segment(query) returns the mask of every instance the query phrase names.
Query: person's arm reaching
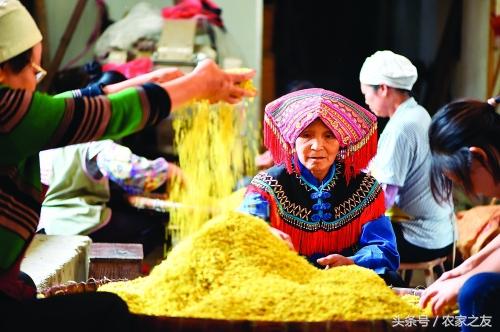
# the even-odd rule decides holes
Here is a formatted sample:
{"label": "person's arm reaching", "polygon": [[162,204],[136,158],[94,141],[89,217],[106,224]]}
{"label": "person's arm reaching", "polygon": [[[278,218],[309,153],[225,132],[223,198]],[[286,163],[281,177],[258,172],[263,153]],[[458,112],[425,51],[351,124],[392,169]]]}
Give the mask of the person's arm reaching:
{"label": "person's arm reaching", "polygon": [[167,82],[180,77],[184,75],[179,69],[175,68],[160,68],[149,73],[143,74],[127,80],[120,82],[112,84],[107,85],[102,87],[102,92],[106,94],[110,94],[118,92],[127,88],[136,86],[144,84],[149,82],[159,84]]}
{"label": "person's arm reaching", "polygon": [[385,200],[385,205],[386,209],[390,209],[394,204],[397,195],[399,190],[399,187],[394,185],[386,184],[381,184],[382,189],[384,190]]}
{"label": "person's arm reaching", "polygon": [[478,252],[467,259],[461,264],[455,268],[442,274],[440,278],[436,281],[442,281],[460,276],[465,274],[474,269],[479,265],[494,252],[500,250],[500,235],[497,236]]}
{"label": "person's arm reaching", "polygon": [[252,78],[255,74],[254,70],[243,73],[226,72],[222,70],[211,60],[207,59],[199,63],[193,71],[185,75],[177,69],[161,69],[121,82],[103,87],[103,92],[107,94],[117,92],[127,88],[148,82],[153,82],[158,84],[166,90],[170,96],[173,109],[193,99],[207,99],[211,102],[215,102],[221,100],[231,103],[237,103],[244,97],[254,97],[254,92],[246,90],[240,87],[239,84]]}
{"label": "person's arm reaching", "polygon": [[152,160],[136,155],[128,148],[115,143],[112,143],[100,152],[96,157],[96,161],[100,171],[103,175],[109,177],[110,180],[116,183],[129,194],[140,194],[152,191],[159,187],[172,177],[182,177],[182,172],[175,164],[169,163],[162,157]]}
{"label": "person's arm reaching", "polygon": [[429,304],[434,315],[439,315],[443,314],[447,306],[453,306],[456,304],[458,295],[464,283],[473,276],[485,272],[500,272],[500,250],[498,247],[497,249],[489,252],[480,263],[462,274],[458,274],[445,280],[439,279],[424,290],[420,299],[420,305],[425,309]]}
{"label": "person's arm reaching", "polygon": [[[0,86],[0,105],[10,108],[11,100],[18,100],[15,117],[10,117],[3,127],[10,133],[4,139],[0,138],[0,147],[5,148],[3,164],[14,164],[43,150],[106,138],[117,139],[141,130],[147,126],[156,124],[170,114],[171,106],[177,106],[190,100],[207,98],[211,101],[225,100],[231,102],[237,102],[244,96],[251,96],[255,93],[239,88],[238,83],[250,79],[255,75],[254,70],[244,74],[232,74],[223,72],[213,61],[204,60],[189,74],[160,85],[149,83],[136,88],[129,88],[109,95],[89,98],[81,98],[64,95],[55,97],[36,92],[32,93],[24,90],[16,90]],[[37,139],[27,139],[27,135],[32,137]]]}
{"label": "person's arm reaching", "polygon": [[255,71],[251,70],[245,73],[229,73],[222,70],[211,60],[203,60],[192,72],[174,80],[163,83],[160,85],[169,93],[173,109],[193,99],[207,99],[211,102],[216,102],[221,100],[230,103],[237,103],[244,97],[253,97],[256,93],[241,88],[239,84],[250,79],[255,75]]}

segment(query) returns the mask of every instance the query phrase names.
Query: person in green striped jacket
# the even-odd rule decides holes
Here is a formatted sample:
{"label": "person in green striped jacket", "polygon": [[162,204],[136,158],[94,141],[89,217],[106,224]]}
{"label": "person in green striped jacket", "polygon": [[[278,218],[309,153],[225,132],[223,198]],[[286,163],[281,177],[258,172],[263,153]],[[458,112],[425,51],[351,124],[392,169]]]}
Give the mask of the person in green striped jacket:
{"label": "person in green striped jacket", "polygon": [[[40,66],[42,47],[42,36],[32,17],[18,0],[0,0],[0,151],[2,156],[0,160],[0,313],[0,330],[27,330],[31,323],[42,329],[45,321],[52,330],[88,330],[101,329],[126,331],[132,327],[130,314],[125,303],[115,295],[100,292],[39,299],[35,299],[36,290],[33,284],[23,278],[20,267],[25,251],[36,231],[42,201],[38,153],[43,150],[102,139],[117,139],[157,123],[168,116],[171,110],[192,99],[207,99],[213,102],[221,100],[233,103],[253,94],[239,87],[239,83],[252,78],[255,72],[232,74],[224,72],[211,60],[202,61],[191,73],[184,75],[175,70],[162,70],[114,85],[104,86],[94,86],[56,97],[37,92],[36,86],[46,73]],[[91,89],[101,89],[103,96],[91,97],[99,94]]]}

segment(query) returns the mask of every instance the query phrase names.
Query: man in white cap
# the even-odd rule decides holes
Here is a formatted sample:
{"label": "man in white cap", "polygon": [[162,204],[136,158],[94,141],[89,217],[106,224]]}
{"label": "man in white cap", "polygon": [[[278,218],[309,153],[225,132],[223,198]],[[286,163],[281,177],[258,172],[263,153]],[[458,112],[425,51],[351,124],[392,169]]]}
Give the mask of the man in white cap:
{"label": "man in white cap", "polygon": [[369,169],[372,174],[382,185],[385,190],[387,214],[391,217],[397,240],[398,249],[402,262],[420,262],[446,256],[452,252],[454,240],[454,217],[452,203],[445,205],[438,204],[432,195],[430,188],[430,174],[431,160],[427,134],[431,119],[427,111],[415,101],[410,92],[418,76],[416,67],[404,56],[386,50],[378,51],[366,59],[361,69],[359,77],[366,104],[377,116],[390,118],[379,139],[377,153],[370,164]]}

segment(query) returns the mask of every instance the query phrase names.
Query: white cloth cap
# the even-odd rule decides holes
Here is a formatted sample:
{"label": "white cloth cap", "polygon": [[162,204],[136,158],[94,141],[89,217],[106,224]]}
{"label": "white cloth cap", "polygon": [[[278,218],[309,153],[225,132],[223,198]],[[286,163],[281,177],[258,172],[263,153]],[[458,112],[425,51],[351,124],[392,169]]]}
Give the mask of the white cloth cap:
{"label": "white cloth cap", "polygon": [[376,85],[385,84],[388,86],[395,88],[399,88],[411,91],[412,88],[418,77],[417,69],[406,57],[394,53],[391,51],[385,50],[383,51],[378,51],[366,59],[360,71],[359,79],[362,84],[371,85]]}
{"label": "white cloth cap", "polygon": [[18,0],[0,0],[0,64],[31,48],[42,40],[42,36],[34,20],[24,6]]}

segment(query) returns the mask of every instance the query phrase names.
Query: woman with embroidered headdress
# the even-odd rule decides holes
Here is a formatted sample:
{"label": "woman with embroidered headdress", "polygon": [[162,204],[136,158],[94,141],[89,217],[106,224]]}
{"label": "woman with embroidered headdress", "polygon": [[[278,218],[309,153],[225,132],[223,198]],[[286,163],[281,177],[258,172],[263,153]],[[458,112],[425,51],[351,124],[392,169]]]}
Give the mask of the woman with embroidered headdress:
{"label": "woman with embroidered headdress", "polygon": [[317,266],[329,268],[342,265],[356,264],[373,270],[387,280],[395,277],[399,262],[394,233],[385,213],[383,192],[375,179],[362,171],[375,152],[377,143],[376,117],[362,107],[342,96],[330,91],[313,88],[290,93],[272,102],[265,107],[264,128],[264,143],[271,153],[276,165],[257,174],[249,186],[240,210],[269,221],[273,233],[284,240],[301,255]]}

